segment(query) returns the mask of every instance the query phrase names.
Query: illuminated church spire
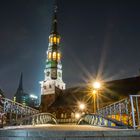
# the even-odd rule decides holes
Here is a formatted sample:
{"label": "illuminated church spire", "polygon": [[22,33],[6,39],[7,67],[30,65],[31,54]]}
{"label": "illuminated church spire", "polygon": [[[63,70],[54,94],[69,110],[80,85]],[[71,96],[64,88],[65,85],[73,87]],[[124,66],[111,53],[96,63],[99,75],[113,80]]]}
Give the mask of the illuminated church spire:
{"label": "illuminated church spire", "polygon": [[65,84],[62,79],[62,70],[61,57],[62,55],[60,51],[60,40],[61,38],[58,32],[58,18],[57,20],[58,7],[57,0],[56,0],[54,6],[53,12],[53,16],[52,20],[51,29],[49,37],[49,41],[47,53],[47,56],[45,70],[44,69],[45,76],[44,81],[41,82],[41,94],[44,95],[51,94],[55,94],[55,87],[56,87],[63,90],[64,88],[65,90]]}

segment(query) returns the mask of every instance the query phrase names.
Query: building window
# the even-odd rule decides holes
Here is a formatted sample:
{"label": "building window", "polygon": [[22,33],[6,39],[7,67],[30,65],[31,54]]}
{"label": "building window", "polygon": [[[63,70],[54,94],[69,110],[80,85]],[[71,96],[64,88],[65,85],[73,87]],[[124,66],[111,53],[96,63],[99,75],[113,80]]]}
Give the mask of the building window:
{"label": "building window", "polygon": [[58,62],[59,60],[60,62],[61,57],[60,53],[57,53]]}
{"label": "building window", "polygon": [[51,84],[50,86],[49,84],[49,88],[52,88]]}
{"label": "building window", "polygon": [[71,114],[71,118],[74,118],[75,116],[73,112]]}
{"label": "building window", "polygon": [[64,118],[67,118],[67,114],[65,112]]}
{"label": "building window", "polygon": [[58,45],[60,42],[60,38],[58,36],[57,41]]}
{"label": "building window", "polygon": [[50,51],[48,54],[48,59],[50,60],[51,59],[51,55],[52,55]]}
{"label": "building window", "polygon": [[14,97],[14,102],[16,102],[16,97]]}
{"label": "building window", "polygon": [[49,42],[52,43],[53,43],[53,38],[51,36]]}
{"label": "building window", "polygon": [[53,60],[56,60],[56,52],[53,52]]}
{"label": "building window", "polygon": [[53,41],[56,45],[57,40],[56,36],[55,38],[54,36]]}
{"label": "building window", "polygon": [[62,112],[61,114],[61,118],[64,118],[64,114]]}
{"label": "building window", "polygon": [[46,89],[46,86],[43,86],[44,89]]}

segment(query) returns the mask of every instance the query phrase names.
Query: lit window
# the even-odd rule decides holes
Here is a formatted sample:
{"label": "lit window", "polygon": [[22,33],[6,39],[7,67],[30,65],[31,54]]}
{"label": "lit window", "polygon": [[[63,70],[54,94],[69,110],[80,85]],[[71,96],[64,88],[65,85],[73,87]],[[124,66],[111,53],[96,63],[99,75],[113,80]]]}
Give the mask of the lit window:
{"label": "lit window", "polygon": [[53,38],[51,36],[49,41],[51,42],[49,43],[53,43]]}
{"label": "lit window", "polygon": [[14,97],[14,102],[16,102],[16,97]]}
{"label": "lit window", "polygon": [[53,39],[54,44],[55,43],[57,42],[57,38],[55,36]]}
{"label": "lit window", "polygon": [[61,114],[61,118],[64,118],[64,114],[62,112]]}
{"label": "lit window", "polygon": [[56,60],[56,52],[53,52],[53,60]]}
{"label": "lit window", "polygon": [[48,59],[51,59],[51,52],[49,52],[48,55]]}
{"label": "lit window", "polygon": [[61,56],[59,52],[57,55],[58,61],[60,61]]}
{"label": "lit window", "polygon": [[58,45],[60,42],[60,38],[58,36],[57,41]]}

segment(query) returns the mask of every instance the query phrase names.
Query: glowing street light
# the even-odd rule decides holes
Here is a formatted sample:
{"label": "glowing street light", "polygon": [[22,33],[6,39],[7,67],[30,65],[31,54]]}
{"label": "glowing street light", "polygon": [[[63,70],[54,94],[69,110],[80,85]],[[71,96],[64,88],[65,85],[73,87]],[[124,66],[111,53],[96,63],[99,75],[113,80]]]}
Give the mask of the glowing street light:
{"label": "glowing street light", "polygon": [[75,118],[78,119],[82,116],[81,115],[80,113],[75,113]]}
{"label": "glowing street light", "polygon": [[101,83],[97,81],[96,80],[93,84],[93,88],[97,90],[101,88]]}
{"label": "glowing street light", "polygon": [[85,104],[81,103],[79,105],[79,109],[83,111],[85,108]]}

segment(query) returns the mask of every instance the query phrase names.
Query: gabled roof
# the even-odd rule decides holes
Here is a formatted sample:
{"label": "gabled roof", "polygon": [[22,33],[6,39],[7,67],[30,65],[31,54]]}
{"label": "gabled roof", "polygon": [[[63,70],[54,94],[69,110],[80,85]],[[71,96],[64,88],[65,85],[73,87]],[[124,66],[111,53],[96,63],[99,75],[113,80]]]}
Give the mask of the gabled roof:
{"label": "gabled roof", "polygon": [[[137,94],[140,90],[140,77],[131,77],[133,78],[129,78],[117,80],[106,82],[103,84],[104,88],[103,87],[99,94],[100,96],[100,101],[102,105],[103,106],[110,103],[114,102],[123,98],[129,97],[129,95],[133,94]],[[83,87],[73,87],[65,90],[61,92],[54,103],[50,106],[53,107],[57,107],[72,106],[72,107],[76,106],[79,101],[81,102],[85,102],[91,104],[92,104],[93,99],[92,94],[92,90],[91,88],[86,86],[81,86]]]}

